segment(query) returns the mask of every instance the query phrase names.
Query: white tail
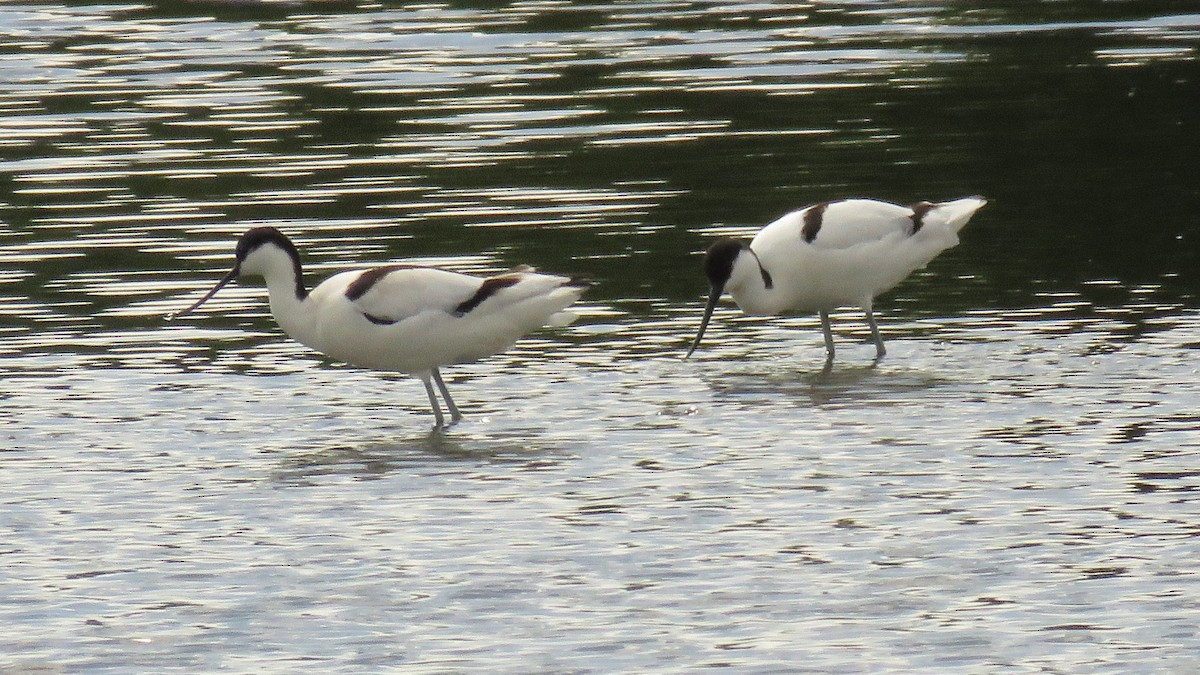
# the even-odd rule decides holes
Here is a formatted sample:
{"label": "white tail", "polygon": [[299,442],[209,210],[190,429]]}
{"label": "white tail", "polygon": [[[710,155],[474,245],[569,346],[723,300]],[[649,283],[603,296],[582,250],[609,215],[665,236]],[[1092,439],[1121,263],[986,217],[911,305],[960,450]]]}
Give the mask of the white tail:
{"label": "white tail", "polygon": [[578,319],[578,314],[570,311],[562,311],[551,315],[547,321],[546,326],[552,328],[560,328],[569,325]]}
{"label": "white tail", "polygon": [[964,227],[978,209],[984,206],[988,202],[984,198],[976,196],[938,203],[934,209],[930,210],[925,218],[927,222],[933,220],[943,222],[956,233]]}

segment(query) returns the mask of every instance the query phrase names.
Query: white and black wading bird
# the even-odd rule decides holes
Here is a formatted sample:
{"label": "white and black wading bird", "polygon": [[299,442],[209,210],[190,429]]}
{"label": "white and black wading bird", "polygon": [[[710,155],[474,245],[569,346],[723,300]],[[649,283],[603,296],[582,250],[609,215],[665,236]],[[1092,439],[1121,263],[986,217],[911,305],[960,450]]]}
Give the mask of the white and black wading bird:
{"label": "white and black wading bird", "polygon": [[310,291],[305,287],[298,248],[274,227],[257,227],[246,232],[237,243],[233,268],[202,299],[176,314],[168,315],[168,320],[192,312],[238,276],[263,276],[268,289],[271,312],[284,331],[295,340],[330,357],[360,367],[414,375],[423,381],[438,428],[446,424],[434,390],[436,384],[454,422],[462,418],[439,372],[439,366],[474,361],[506,350],[524,335],[545,325],[561,326],[571,322],[576,316],[564,310],[580,298],[586,286],[566,277],[536,273],[526,268],[486,279],[431,267],[396,264],[334,274]]}
{"label": "white and black wading bird", "polygon": [[735,238],[721,238],[708,248],[703,267],[712,287],[698,332],[685,358],[690,357],[700,343],[714,309],[725,290],[747,315],[777,315],[787,312],[819,312],[827,354],[825,369],[831,368],[835,350],[828,312],[842,306],[862,307],[876,347],[876,361],[887,353],[873,314],[873,300],[934,259],[939,253],[958,244],[958,232],[987,201],[979,196],[938,203],[922,202],[908,207],[870,199],[850,199],[820,203],[787,214],[764,227],[749,243]]}

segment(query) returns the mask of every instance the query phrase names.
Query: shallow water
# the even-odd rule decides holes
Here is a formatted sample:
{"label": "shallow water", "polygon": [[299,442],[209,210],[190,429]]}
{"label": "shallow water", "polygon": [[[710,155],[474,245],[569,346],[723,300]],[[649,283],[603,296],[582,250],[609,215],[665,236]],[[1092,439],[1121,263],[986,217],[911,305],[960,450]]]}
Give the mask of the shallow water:
{"label": "shallow water", "polygon": [[[721,3],[518,4],[53,4],[0,6],[0,462],[5,489],[0,527],[0,670],[25,671],[600,671],[901,671],[1188,672],[1200,650],[1197,362],[1200,336],[1195,100],[1200,17],[1183,2],[1116,2],[1099,9],[1017,3],[970,11],[919,3],[725,4]],[[466,420],[435,434],[419,382],[333,365],[280,336],[255,285],[230,286],[193,318],[167,325],[161,316],[192,301],[228,268],[236,235],[261,223],[279,226],[302,245],[311,280],[346,266],[403,258],[482,274],[526,263],[592,280],[576,325],[531,336],[506,355],[445,371]],[[816,317],[747,320],[726,302],[693,360],[679,360],[697,324],[704,286],[697,255],[715,235],[751,233],[781,212],[826,198],[862,194],[909,202],[981,193],[992,201],[964,231],[962,243],[879,301],[888,357],[876,366],[860,315],[837,313],[838,364],[827,374]]]}

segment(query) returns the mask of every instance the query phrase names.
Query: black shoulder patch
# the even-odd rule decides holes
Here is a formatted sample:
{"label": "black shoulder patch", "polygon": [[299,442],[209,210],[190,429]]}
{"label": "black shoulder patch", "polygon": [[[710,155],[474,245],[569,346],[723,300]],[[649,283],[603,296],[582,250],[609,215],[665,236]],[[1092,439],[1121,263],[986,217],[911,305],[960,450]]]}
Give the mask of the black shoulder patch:
{"label": "black shoulder patch", "polygon": [[913,226],[911,234],[915,235],[923,226],[923,219],[927,213],[937,206],[929,201],[923,201],[911,206],[913,213],[910,217],[913,222]]}
{"label": "black shoulder patch", "polygon": [[363,272],[345,289],[345,296],[351,301],[355,301],[363,296],[377,283],[387,275],[397,270],[409,268],[411,266],[401,265],[390,265],[369,269]]}
{"label": "black shoulder patch", "polygon": [[458,305],[454,310],[455,315],[462,316],[473,310],[486,300],[501,290],[516,284],[523,278],[520,274],[510,274],[484,279],[480,286],[472,296]]}
{"label": "black shoulder patch", "polygon": [[803,217],[803,224],[801,232],[803,240],[807,243],[811,243],[816,237],[821,229],[824,212],[829,207],[829,202],[822,202],[808,208]]}

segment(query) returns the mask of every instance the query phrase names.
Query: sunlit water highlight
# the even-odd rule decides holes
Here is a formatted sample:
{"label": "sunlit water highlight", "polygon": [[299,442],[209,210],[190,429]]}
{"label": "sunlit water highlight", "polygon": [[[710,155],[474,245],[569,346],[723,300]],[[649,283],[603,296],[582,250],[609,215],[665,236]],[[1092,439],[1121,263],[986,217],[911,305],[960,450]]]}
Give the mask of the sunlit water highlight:
{"label": "sunlit water highlight", "polygon": [[[1189,672],[1200,650],[1197,560],[1200,418],[1194,407],[1198,365],[1196,134],[1183,102],[1194,101],[1200,14],[1112,2],[1102,17],[1060,7],[973,9],[875,2],[796,5],[651,2],[581,6],[550,2],[496,6],[195,3],[165,11],[138,4],[0,5],[0,478],[6,486],[0,530],[0,670],[17,672],[190,671],[634,672],[728,666],[739,671],[892,672]],[[533,335],[504,356],[445,370],[467,419],[446,433],[434,433],[419,382],[331,364],[278,334],[259,287],[231,285],[187,322],[163,322],[227,271],[239,233],[269,223],[301,245],[311,281],[343,268],[400,259],[486,275],[526,263],[592,280],[576,325]],[[880,301],[888,357],[876,366],[860,315],[837,312],[838,364],[827,374],[816,317],[749,319],[723,304],[695,358],[679,359],[696,326],[704,284],[696,254],[715,236],[745,236],[785,210],[839,195],[945,199],[977,192],[992,199],[954,249]]]}

